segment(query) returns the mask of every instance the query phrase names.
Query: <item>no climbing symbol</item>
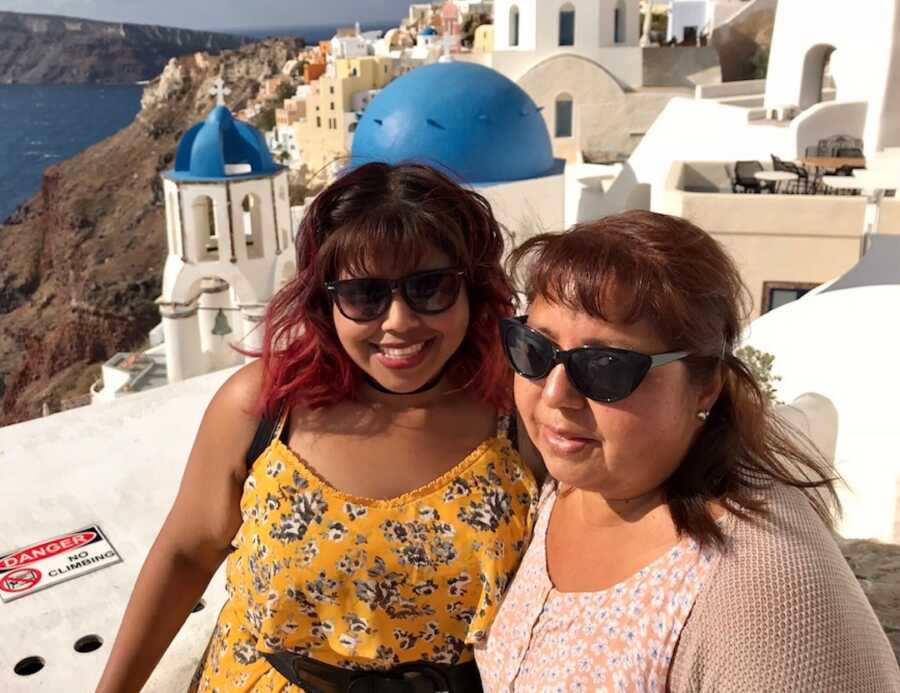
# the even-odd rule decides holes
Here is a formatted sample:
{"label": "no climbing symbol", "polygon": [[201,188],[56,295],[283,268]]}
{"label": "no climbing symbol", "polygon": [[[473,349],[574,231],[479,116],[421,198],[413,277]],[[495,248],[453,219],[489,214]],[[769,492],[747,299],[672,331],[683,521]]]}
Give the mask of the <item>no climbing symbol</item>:
{"label": "no climbing symbol", "polygon": [[0,590],[11,593],[23,592],[32,588],[40,581],[42,575],[39,570],[32,568],[26,568],[13,571],[4,576],[0,581]]}

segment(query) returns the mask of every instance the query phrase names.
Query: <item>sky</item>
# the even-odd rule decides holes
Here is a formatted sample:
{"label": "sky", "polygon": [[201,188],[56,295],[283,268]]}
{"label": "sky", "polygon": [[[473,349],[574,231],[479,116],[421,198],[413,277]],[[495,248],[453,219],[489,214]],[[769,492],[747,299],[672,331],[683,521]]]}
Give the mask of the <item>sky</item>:
{"label": "sky", "polygon": [[410,0],[144,0],[0,0],[0,11],[46,14],[57,14],[99,20],[176,26],[195,29],[215,29],[338,24],[356,21],[373,22],[388,20],[396,23],[407,14]]}

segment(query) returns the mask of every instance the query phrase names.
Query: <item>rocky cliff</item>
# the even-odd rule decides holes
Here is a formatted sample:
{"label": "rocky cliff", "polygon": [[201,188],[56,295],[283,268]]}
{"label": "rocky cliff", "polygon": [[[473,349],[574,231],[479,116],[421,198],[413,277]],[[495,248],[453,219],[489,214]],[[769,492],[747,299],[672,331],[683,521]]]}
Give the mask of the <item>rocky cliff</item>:
{"label": "rocky cliff", "polygon": [[171,167],[179,137],[192,124],[202,119],[215,103],[209,92],[220,73],[232,91],[227,102],[236,111],[259,91],[259,81],[274,75],[301,47],[301,41],[287,39],[253,44],[215,56],[175,58],[145,89],[140,113],[128,128],[45,172],[41,192],[20,207],[0,229],[0,380],[0,425],[36,417],[45,402],[54,411],[62,399],[84,394],[97,373],[96,367],[116,352],[139,347],[160,317],[153,300],[159,295],[166,250],[164,210],[159,173]]}
{"label": "rocky cliff", "polygon": [[155,26],[102,22],[57,16],[0,12],[0,83],[16,83],[35,84],[62,83],[124,84],[148,79],[158,74],[171,57],[187,55],[198,51],[215,52],[240,46],[245,40],[238,36]]}

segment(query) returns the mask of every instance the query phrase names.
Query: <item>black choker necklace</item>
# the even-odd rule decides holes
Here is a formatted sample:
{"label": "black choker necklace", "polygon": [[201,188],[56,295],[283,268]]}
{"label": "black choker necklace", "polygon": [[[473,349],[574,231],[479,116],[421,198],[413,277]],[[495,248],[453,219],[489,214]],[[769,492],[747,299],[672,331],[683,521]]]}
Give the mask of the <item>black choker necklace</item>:
{"label": "black choker necklace", "polygon": [[414,395],[422,393],[434,388],[440,383],[444,375],[445,369],[441,369],[437,375],[422,386],[414,391],[406,392],[397,392],[386,388],[366,373],[363,373],[363,377],[367,384],[381,393],[395,395]]}

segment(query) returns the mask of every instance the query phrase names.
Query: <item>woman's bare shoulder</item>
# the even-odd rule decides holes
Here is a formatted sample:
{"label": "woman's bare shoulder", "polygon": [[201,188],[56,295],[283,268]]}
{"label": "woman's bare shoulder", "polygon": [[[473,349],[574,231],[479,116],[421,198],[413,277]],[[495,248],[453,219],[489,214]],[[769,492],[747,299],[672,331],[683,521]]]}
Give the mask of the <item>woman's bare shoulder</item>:
{"label": "woman's bare shoulder", "polygon": [[258,359],[241,367],[226,380],[215,394],[212,403],[230,410],[235,414],[242,413],[253,418],[263,384],[264,366],[262,360]]}
{"label": "woman's bare shoulder", "polygon": [[259,359],[240,368],[225,381],[212,398],[200,426],[195,445],[204,456],[224,461],[238,476],[243,477],[245,470],[244,455],[250,444],[260,421],[260,414],[257,409],[258,402],[263,383],[263,364]]}

